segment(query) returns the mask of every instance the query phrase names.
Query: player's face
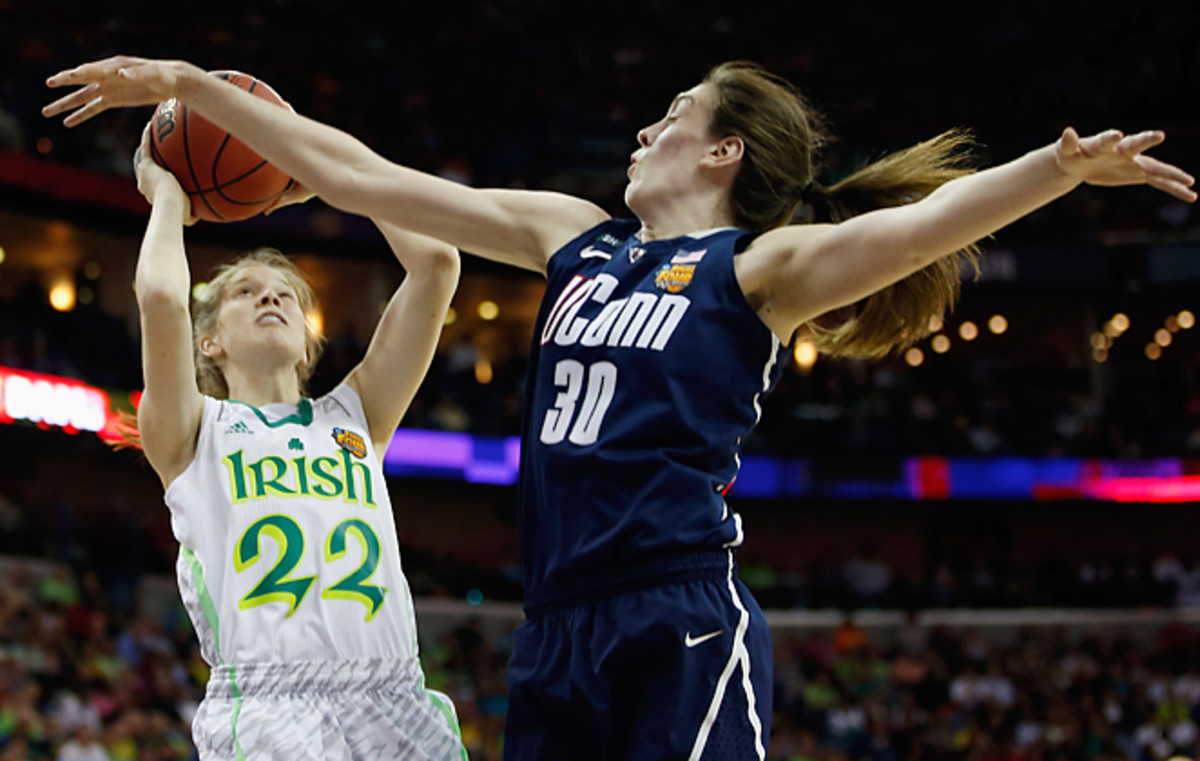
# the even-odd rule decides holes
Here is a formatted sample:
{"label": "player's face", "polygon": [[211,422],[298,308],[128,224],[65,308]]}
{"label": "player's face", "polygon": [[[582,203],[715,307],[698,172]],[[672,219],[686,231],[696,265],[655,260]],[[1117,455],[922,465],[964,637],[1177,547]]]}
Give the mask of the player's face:
{"label": "player's face", "polygon": [[281,271],[264,265],[250,265],[235,274],[225,288],[217,322],[217,340],[230,360],[249,359],[258,362],[268,359],[290,364],[302,361],[305,355],[305,316],[298,300],[295,287]]}
{"label": "player's face", "polygon": [[700,180],[700,162],[718,142],[710,132],[713,96],[711,85],[701,84],[675,97],[663,118],[638,132],[639,148],[633,153],[627,174],[630,180],[625,193],[626,204],[641,218],[659,203],[667,203]]}

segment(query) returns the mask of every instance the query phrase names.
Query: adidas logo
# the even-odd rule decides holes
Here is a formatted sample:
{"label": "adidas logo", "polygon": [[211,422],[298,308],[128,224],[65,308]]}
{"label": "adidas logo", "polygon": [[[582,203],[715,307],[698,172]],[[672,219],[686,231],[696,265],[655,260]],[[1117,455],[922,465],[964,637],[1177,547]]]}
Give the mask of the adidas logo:
{"label": "adidas logo", "polygon": [[248,434],[253,435],[253,431],[248,427],[244,421],[238,421],[227,428],[225,432],[227,434]]}

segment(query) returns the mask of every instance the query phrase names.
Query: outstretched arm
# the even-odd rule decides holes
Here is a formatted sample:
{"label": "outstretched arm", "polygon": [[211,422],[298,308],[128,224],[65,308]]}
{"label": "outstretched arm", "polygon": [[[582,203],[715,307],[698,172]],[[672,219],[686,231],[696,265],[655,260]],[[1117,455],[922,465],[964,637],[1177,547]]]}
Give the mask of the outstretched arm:
{"label": "outstretched arm", "polygon": [[190,201],[173,176],[152,161],[145,138],[135,163],[139,189],[153,206],[136,266],[135,291],[140,313],[144,391],[138,408],[138,428],[144,454],[166,487],[191,463],[204,402],[196,384],[191,321],[189,313],[190,275],[183,242],[183,225],[190,220]]}
{"label": "outstretched arm", "polygon": [[761,235],[737,261],[739,282],[765,322],[777,335],[787,338],[800,326],[823,313],[855,302],[991,234],[1084,183],[1105,186],[1147,184],[1190,203],[1196,200],[1191,175],[1144,154],[1146,150],[1163,142],[1165,134],[1153,130],[1126,137],[1115,129],[1082,140],[1073,129],[1067,129],[1058,141],[1012,162],[950,181],[916,203],[863,214],[839,224],[790,226]]}
{"label": "outstretched arm", "polygon": [[269,161],[339,209],[377,219],[452,243],[457,247],[494,260],[544,272],[547,258],[575,236],[609,217],[592,203],[557,193],[510,190],[479,190],[391,163],[345,133],[266,102],[183,61],[156,61],[122,56],[84,65],[56,74],[47,81],[50,87],[81,86],[42,110],[47,117],[69,112],[64,124],[72,127],[110,108],[152,104],[175,97],[237,137]]}
{"label": "outstretched arm", "polygon": [[406,271],[405,278],[385,309],[362,361],[347,375],[347,382],[358,392],[363,404],[372,440],[381,461],[399,423],[416,393],[432,361],[451,300],[457,286],[460,267],[458,252],[447,244],[376,221],[377,225]]}

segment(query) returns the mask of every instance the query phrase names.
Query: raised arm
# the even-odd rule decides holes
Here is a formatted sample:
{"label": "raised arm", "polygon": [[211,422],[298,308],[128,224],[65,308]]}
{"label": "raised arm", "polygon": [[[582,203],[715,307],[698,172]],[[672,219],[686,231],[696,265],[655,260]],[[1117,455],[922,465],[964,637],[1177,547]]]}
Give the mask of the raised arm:
{"label": "raised arm", "polygon": [[760,315],[776,334],[786,339],[800,326],[823,313],[855,302],[991,234],[1084,183],[1105,186],[1147,184],[1187,202],[1196,201],[1192,176],[1143,153],[1164,140],[1163,132],[1151,131],[1126,137],[1115,129],[1084,139],[1068,128],[1059,141],[1009,163],[950,181],[916,203],[870,212],[838,224],[790,226],[762,234],[737,261],[739,282]]}
{"label": "raised arm", "polygon": [[136,166],[139,189],[152,205],[136,268],[135,291],[140,313],[144,390],[138,410],[138,428],[145,456],[166,487],[191,463],[204,402],[196,384],[191,321],[189,313],[190,274],[183,241],[183,226],[188,219],[190,202],[174,177],[154,163],[147,150],[140,150]]}
{"label": "raised arm", "polygon": [[377,455],[382,459],[394,432],[415,395],[433,359],[448,308],[457,286],[460,266],[458,252],[451,246],[429,238],[402,230],[391,224],[376,221],[377,225],[406,271],[406,276],[385,309],[362,361],[347,375],[347,381],[360,395]]}
{"label": "raised arm", "polygon": [[557,193],[511,190],[479,190],[391,163],[348,134],[277,107],[184,62],[115,57],[62,72],[47,80],[50,87],[77,86],[81,88],[42,109],[46,117],[69,112],[64,124],[72,127],[111,107],[149,105],[175,97],[231,133],[335,207],[450,242],[457,247],[494,260],[542,272],[550,255],[578,234],[606,219],[608,215],[592,203]]}

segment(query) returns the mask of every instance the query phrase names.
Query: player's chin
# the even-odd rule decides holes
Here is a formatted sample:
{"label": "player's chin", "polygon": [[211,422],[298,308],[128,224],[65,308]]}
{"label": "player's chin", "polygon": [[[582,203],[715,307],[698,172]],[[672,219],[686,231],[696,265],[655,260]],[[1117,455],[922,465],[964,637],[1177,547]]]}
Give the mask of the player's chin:
{"label": "player's chin", "polygon": [[269,357],[282,365],[290,364],[303,359],[305,351],[303,336],[298,341],[296,336],[286,334],[284,330],[276,332],[264,331],[258,336],[256,349],[265,357]]}
{"label": "player's chin", "polygon": [[636,216],[641,217],[640,207],[644,206],[644,194],[635,180],[631,180],[626,186],[624,193],[624,200],[626,205]]}

